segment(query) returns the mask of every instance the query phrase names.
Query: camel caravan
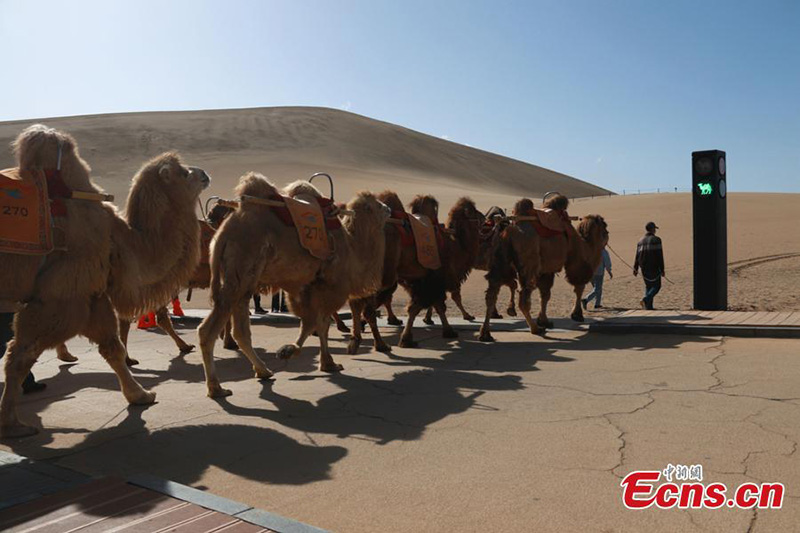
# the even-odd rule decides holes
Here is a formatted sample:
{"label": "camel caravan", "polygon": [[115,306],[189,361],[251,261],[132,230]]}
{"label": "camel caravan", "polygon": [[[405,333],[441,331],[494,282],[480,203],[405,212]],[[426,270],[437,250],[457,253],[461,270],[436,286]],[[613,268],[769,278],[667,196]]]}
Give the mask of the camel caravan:
{"label": "camel caravan", "polygon": [[[280,189],[257,171],[242,175],[231,200],[220,200],[205,220],[198,220],[195,208],[211,179],[203,169],[187,166],[176,152],[167,152],[144,163],[133,178],[125,210],[119,214],[108,196],[90,179],[90,170],[71,135],[38,124],[25,129],[12,144],[18,167],[0,171],[0,303],[15,304],[14,335],[5,352],[5,385],[0,403],[0,437],[13,438],[35,434],[37,430],[22,423],[16,413],[23,380],[44,350],[56,349],[60,359],[74,360],[63,343],[80,334],[90,340],[115,372],[126,400],[132,404],[153,404],[156,394],[141,387],[128,368],[138,362],[127,356],[126,343],[132,319],[155,309],[159,326],[171,335],[183,356],[194,348],[174,332],[165,305],[184,288],[210,288],[211,311],[197,329],[209,397],[222,397],[232,394],[222,386],[213,360],[216,341],[223,337],[225,348],[238,348],[252,366],[256,379],[273,377],[252,346],[248,303],[254,293],[282,289],[301,326],[294,343],[277,348],[276,357],[287,359],[297,355],[312,333],[320,339],[319,371],[338,372],[344,368],[331,356],[328,333],[331,322],[338,319],[338,311],[348,304],[353,318],[347,353],[356,354],[362,342],[362,322],[370,327],[376,351],[391,352],[377,325],[378,309],[386,307],[390,325],[403,326],[399,347],[414,348],[414,323],[419,313],[436,311],[445,339],[459,336],[446,317],[447,293],[466,319],[474,319],[462,305],[460,288],[474,268],[486,272],[487,288],[479,341],[494,342],[490,329],[501,287],[509,286],[512,296],[507,314],[516,315],[514,298],[533,335],[553,326],[546,313],[555,274],[563,270],[576,295],[572,320],[583,321],[581,297],[598,264],[609,234],[605,220],[599,215],[584,216],[575,228],[567,212],[568,199],[549,192],[538,210],[529,198],[519,199],[510,215],[494,206],[484,215],[470,198],[460,198],[440,225],[436,198],[419,194],[406,207],[396,192],[360,192],[344,206],[323,195],[310,181],[296,181]],[[391,311],[392,296],[400,285],[410,296],[404,325]],[[541,307],[536,319],[531,314],[531,294],[539,289]]]}

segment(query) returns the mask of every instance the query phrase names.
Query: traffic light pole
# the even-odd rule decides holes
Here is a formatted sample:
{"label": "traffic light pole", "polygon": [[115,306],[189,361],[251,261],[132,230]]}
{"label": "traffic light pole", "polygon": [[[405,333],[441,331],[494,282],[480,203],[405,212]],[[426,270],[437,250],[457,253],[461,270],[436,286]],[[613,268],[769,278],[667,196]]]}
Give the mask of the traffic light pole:
{"label": "traffic light pole", "polygon": [[726,155],[724,151],[711,150],[692,153],[692,169],[694,277],[694,310],[727,310],[727,208]]}

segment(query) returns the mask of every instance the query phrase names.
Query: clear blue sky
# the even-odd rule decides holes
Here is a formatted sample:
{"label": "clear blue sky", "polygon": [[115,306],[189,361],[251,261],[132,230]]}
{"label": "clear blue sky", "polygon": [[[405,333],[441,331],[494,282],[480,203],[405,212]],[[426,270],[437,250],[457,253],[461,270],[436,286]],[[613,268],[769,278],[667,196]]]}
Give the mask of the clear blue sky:
{"label": "clear blue sky", "polygon": [[800,1],[725,1],[653,0],[475,1],[400,0],[256,1],[90,1],[0,0],[0,36],[3,42],[5,79],[0,86],[0,120],[114,112],[303,105],[340,108],[557,170],[611,189],[689,187],[691,150],[718,148],[728,152],[729,190],[800,192]]}

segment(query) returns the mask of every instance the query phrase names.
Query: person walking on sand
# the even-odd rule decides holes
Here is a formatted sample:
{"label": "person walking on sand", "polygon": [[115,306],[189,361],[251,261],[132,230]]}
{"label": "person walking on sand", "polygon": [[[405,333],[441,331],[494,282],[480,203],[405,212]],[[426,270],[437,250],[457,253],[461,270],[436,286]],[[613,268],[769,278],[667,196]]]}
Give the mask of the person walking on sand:
{"label": "person walking on sand", "polygon": [[604,275],[607,270],[610,279],[613,279],[612,266],[610,257],[606,248],[604,247],[601,254],[601,262],[597,268],[591,281],[593,289],[582,301],[583,308],[586,309],[589,301],[594,299],[595,303],[594,309],[602,309],[602,299]]}
{"label": "person walking on sand", "polygon": [[645,225],[646,234],[637,244],[636,256],[633,269],[633,275],[637,276],[640,267],[645,285],[645,296],[640,302],[640,306],[644,309],[653,310],[653,300],[661,288],[661,279],[665,274],[662,243],[661,239],[655,235],[658,228],[652,220]]}

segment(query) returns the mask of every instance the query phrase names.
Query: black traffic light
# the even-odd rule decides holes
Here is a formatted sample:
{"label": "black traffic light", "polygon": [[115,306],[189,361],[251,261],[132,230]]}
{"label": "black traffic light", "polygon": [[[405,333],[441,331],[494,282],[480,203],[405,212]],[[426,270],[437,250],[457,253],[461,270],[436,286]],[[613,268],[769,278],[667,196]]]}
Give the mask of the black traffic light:
{"label": "black traffic light", "polygon": [[703,310],[727,310],[727,260],[726,155],[724,151],[716,150],[692,152],[693,237],[694,263],[694,309]]}

